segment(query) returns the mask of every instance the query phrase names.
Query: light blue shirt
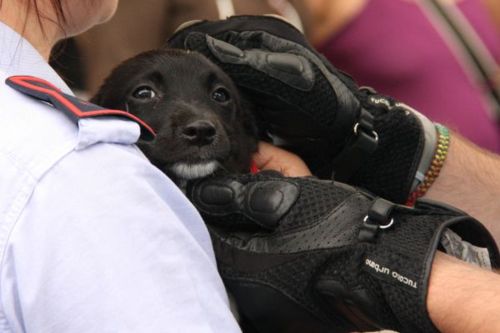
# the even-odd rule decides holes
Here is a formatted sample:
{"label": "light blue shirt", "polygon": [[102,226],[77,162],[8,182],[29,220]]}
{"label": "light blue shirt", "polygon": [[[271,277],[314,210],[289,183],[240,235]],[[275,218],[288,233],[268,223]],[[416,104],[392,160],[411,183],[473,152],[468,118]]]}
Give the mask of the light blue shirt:
{"label": "light blue shirt", "polygon": [[77,124],[69,120],[63,113],[19,93],[4,84],[5,78],[11,75],[32,75],[45,79],[66,92],[68,88],[29,43],[5,25],[0,24],[0,332],[190,332],[240,332],[230,311],[227,296],[217,270],[209,235],[198,213],[171,181],[146,160],[134,144],[139,136],[139,126],[132,122],[113,118],[82,120]]}

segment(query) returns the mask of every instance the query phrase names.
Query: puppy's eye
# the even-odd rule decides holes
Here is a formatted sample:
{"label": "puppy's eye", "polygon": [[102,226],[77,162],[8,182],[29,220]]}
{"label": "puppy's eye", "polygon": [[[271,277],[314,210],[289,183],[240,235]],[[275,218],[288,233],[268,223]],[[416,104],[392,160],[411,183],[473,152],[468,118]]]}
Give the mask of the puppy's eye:
{"label": "puppy's eye", "polygon": [[133,92],[133,97],[137,98],[138,99],[144,99],[142,100],[151,99],[155,97],[156,97],[156,93],[151,87],[147,86],[142,86],[138,88]]}
{"label": "puppy's eye", "polygon": [[212,99],[216,101],[217,102],[222,103],[226,102],[230,100],[230,95],[228,90],[224,88],[220,87],[221,88],[217,88],[212,94]]}

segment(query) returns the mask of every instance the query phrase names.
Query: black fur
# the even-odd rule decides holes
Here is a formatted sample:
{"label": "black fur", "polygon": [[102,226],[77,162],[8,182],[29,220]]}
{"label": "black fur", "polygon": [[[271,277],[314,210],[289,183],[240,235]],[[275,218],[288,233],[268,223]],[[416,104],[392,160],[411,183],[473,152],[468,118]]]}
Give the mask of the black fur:
{"label": "black fur", "polygon": [[200,54],[170,49],[163,49],[143,53],[126,61],[114,70],[91,101],[106,108],[126,110],[147,122],[157,133],[156,139],[151,142],[140,141],[138,145],[151,162],[176,181],[183,177],[173,171],[173,166],[182,163],[189,165],[201,165],[209,161],[218,161],[219,169],[231,172],[248,172],[252,154],[257,149],[257,134],[255,122],[250,109],[252,105],[242,98],[233,82],[223,71]]}

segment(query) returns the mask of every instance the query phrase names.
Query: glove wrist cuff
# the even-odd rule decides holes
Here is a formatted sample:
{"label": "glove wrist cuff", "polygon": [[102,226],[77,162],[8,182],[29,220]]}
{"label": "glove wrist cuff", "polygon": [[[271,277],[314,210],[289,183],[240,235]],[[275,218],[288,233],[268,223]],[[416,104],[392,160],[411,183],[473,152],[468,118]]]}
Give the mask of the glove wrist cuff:
{"label": "glove wrist cuff", "polygon": [[426,117],[414,109],[407,105],[402,103],[397,103],[397,106],[402,108],[414,115],[420,123],[424,136],[424,141],[423,148],[421,154],[420,159],[414,178],[411,188],[412,193],[418,186],[418,185],[424,181],[425,175],[431,164],[434,156],[438,141],[438,136],[436,132],[436,128],[434,124]]}

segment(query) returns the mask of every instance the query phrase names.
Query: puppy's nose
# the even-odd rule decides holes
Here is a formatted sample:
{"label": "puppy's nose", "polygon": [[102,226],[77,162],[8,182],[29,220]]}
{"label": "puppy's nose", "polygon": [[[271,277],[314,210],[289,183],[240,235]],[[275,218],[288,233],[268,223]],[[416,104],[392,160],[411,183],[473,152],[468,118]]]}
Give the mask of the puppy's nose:
{"label": "puppy's nose", "polygon": [[183,128],[181,133],[182,137],[188,141],[192,144],[201,145],[207,145],[213,142],[215,138],[216,134],[216,129],[213,123],[209,121],[203,120],[197,120],[187,125]]}

